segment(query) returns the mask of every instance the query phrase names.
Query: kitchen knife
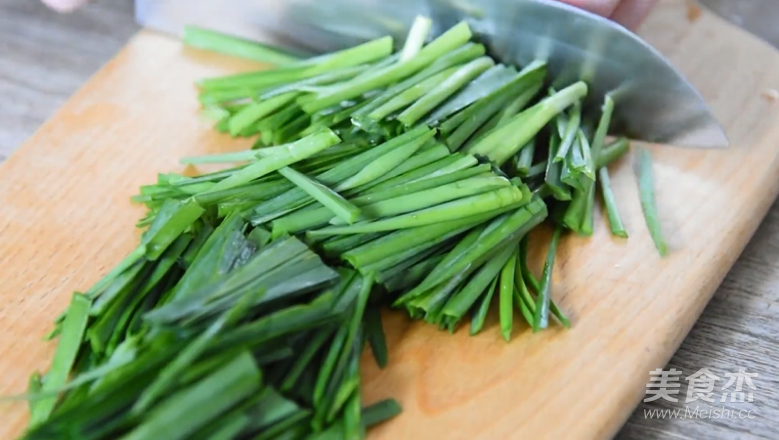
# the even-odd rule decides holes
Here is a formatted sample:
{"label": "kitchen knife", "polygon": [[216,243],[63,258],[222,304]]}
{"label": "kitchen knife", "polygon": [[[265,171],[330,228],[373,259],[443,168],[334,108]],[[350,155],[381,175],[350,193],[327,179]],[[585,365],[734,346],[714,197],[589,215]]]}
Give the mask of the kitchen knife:
{"label": "kitchen knife", "polygon": [[400,45],[416,15],[425,15],[433,20],[433,37],[465,19],[493,56],[505,63],[521,66],[538,59],[546,60],[553,86],[560,88],[581,79],[590,84],[587,105],[599,106],[605,94],[610,92],[616,101],[611,134],[628,136],[634,139],[677,146],[713,148],[726,147],[729,142],[722,128],[696,89],[656,50],[636,35],[612,21],[554,0],[237,0],[227,2],[212,0],[136,0],[136,18],[144,26],[180,35],[185,25],[194,25],[270,44],[315,53],[336,50],[386,35],[392,35]]}

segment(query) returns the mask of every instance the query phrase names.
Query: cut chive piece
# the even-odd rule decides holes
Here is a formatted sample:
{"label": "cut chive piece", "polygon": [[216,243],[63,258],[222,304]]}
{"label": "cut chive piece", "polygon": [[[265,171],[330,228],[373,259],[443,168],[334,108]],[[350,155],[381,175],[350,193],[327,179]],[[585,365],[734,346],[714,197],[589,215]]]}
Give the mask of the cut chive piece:
{"label": "cut chive piece", "polygon": [[586,196],[582,222],[580,229],[580,234],[584,236],[591,236],[594,231],[594,205],[596,188],[595,190],[595,181],[587,180],[585,185],[586,189]]}
{"label": "cut chive piece", "polygon": [[533,138],[527,145],[523,146],[517,156],[515,167],[516,172],[519,177],[529,177],[535,152],[535,138]]}
{"label": "cut chive piece", "polygon": [[336,191],[342,191],[357,187],[371,182],[385,175],[405,161],[410,157],[430,139],[435,135],[436,130],[429,130],[429,131],[407,143],[399,146],[374,160],[356,174],[340,183],[336,186]]}
{"label": "cut chive piece", "polygon": [[432,20],[425,16],[417,15],[410,29],[399,59],[401,63],[409,61],[419,53],[427,39],[432,25]]}
{"label": "cut chive piece", "polygon": [[296,359],[294,363],[282,382],[279,389],[283,391],[289,392],[296,384],[306,368],[320,349],[324,346],[326,342],[333,334],[332,330],[327,331],[319,331],[314,334],[303,350]]}
{"label": "cut chive piece", "polygon": [[514,274],[514,298],[521,313],[530,327],[532,328],[534,321],[535,303],[527,287],[522,271],[523,269],[521,259],[521,246],[516,249],[516,262]]}
{"label": "cut chive piece", "polygon": [[[559,148],[557,152],[554,156],[554,162],[560,162],[564,160],[573,144],[578,131],[581,120],[581,104],[577,102],[572,108],[570,118],[569,118],[564,130],[560,134],[562,140]],[[562,126],[561,122],[563,118],[558,118],[558,130]]]}
{"label": "cut chive piece", "polygon": [[433,90],[448,78],[458,71],[458,67],[453,67],[436,74],[417,84],[405,90],[378,108],[369,113],[368,117],[376,121],[381,120],[399,109],[403,109],[429,93]]}
{"label": "cut chive piece", "polygon": [[454,327],[472,307],[484,293],[489,286],[499,275],[506,262],[511,256],[511,247],[507,246],[494,256],[478,270],[460,290],[448,300],[442,312],[442,314],[448,322],[450,331],[453,331]]}
{"label": "cut chive piece", "polygon": [[345,199],[336,192],[303,174],[296,171],[289,167],[283,167],[277,171],[316,200],[331,211],[335,216],[348,224],[353,224],[359,217],[362,210]]}
{"label": "cut chive piece", "polygon": [[540,283],[529,268],[527,260],[528,256],[528,244],[529,240],[527,236],[522,238],[519,244],[519,261],[522,276],[526,284],[536,293],[540,292]]}
{"label": "cut chive piece", "polygon": [[360,267],[386,259],[409,249],[428,243],[434,242],[449,234],[462,232],[490,219],[495,213],[488,213],[480,216],[467,217],[463,219],[441,222],[421,227],[405,229],[389,234],[374,242],[370,242],[365,245],[355,248],[344,254],[343,258],[356,267]]}
{"label": "cut chive piece", "polygon": [[510,120],[506,125],[497,128],[487,134],[477,143],[468,146],[467,152],[476,155],[486,156],[495,164],[499,166],[511,157],[532,138],[553,118],[559,113],[585,96],[587,92],[587,85],[582,82],[578,82],[543,100],[534,106],[523,111]]}
{"label": "cut chive piece", "polygon": [[485,295],[483,295],[482,300],[473,317],[471,322],[470,335],[473,336],[479,333],[482,329],[484,325],[495,290],[496,290],[499,277],[495,276],[487,290]]}
{"label": "cut chive piece", "polygon": [[449,97],[479,75],[494,65],[494,61],[489,57],[482,57],[468,63],[460,68],[407,109],[400,114],[397,119],[407,127],[410,127]]}
{"label": "cut chive piece", "polygon": [[604,146],[600,153],[598,158],[596,159],[597,165],[600,168],[604,167],[616,160],[626,153],[629,149],[630,144],[628,138],[619,138],[610,144]]}
{"label": "cut chive piece", "polygon": [[232,136],[236,136],[242,133],[246,129],[264,117],[267,116],[291,102],[299,95],[299,92],[288,92],[263,101],[254,103],[244,108],[230,118],[228,123],[229,131]]}
{"label": "cut chive piece", "polygon": [[[407,183],[398,180],[394,186],[377,192],[370,191],[353,199],[352,202],[360,206],[368,205],[434,188],[467,179],[475,176],[488,175],[490,168],[489,164],[484,164],[420,180],[409,174],[411,182]],[[427,177],[433,172],[424,173]]]}
{"label": "cut chive piece", "polygon": [[549,142],[549,157],[547,164],[545,178],[545,182],[555,199],[563,201],[571,200],[570,188],[561,181],[561,176],[563,164],[554,161],[553,159],[558,151],[560,140],[559,136],[553,132],[550,137]]}
{"label": "cut chive piece", "polygon": [[345,68],[358,66],[376,61],[386,57],[390,57],[393,46],[393,42],[392,38],[387,36],[375,39],[353,47],[325,55],[308,59],[304,63],[311,68],[306,70],[306,76],[310,77],[322,74],[329,71]]}
{"label": "cut chive piece", "polygon": [[540,163],[533,165],[528,171],[526,176],[523,177],[529,178],[536,177],[534,176],[539,176],[545,173],[547,167],[547,163],[545,162],[540,162]]}
{"label": "cut chive piece", "polygon": [[579,141],[579,146],[581,147],[582,155],[584,162],[585,167],[581,170],[590,180],[595,181],[595,166],[594,157],[592,151],[591,146],[584,133],[580,128],[578,135]]}
{"label": "cut chive piece", "polygon": [[173,440],[183,440],[227,410],[260,389],[261,374],[249,353],[242,353],[229,363],[189,388],[180,391],[170,397],[150,412],[141,424],[128,434],[120,438],[124,440],[143,440],[151,438],[163,438]]}
{"label": "cut chive piece", "polygon": [[365,316],[365,326],[366,336],[377,364],[382,369],[387,365],[388,359],[388,353],[385,336],[382,324],[380,309],[376,306],[367,308]]}
{"label": "cut chive piece", "polygon": [[[91,302],[87,296],[79,293],[74,293],[62,324],[58,343],[51,366],[44,378],[41,390],[44,393],[59,389],[66,384],[78,354],[86,330]],[[38,425],[46,421],[52,412],[58,400],[56,397],[47,397],[37,402],[34,407],[34,411],[31,415],[30,426]]]}
{"label": "cut chive piece", "polygon": [[554,231],[545,262],[542,274],[541,286],[536,301],[536,313],[533,325],[534,332],[548,327],[551,288],[552,282],[552,274],[555,261],[558,244],[562,231],[558,226]]}
{"label": "cut chive piece", "polygon": [[354,112],[353,117],[353,123],[357,126],[361,126],[362,117],[383,105],[400,93],[436,74],[447,69],[461,65],[479,57],[485,55],[485,48],[482,44],[467,43],[436,60],[433,64],[414,75],[399,83],[391,87],[378,96],[364,107]]}
{"label": "cut chive piece", "polygon": [[370,427],[388,420],[398,415],[402,412],[402,408],[395,399],[387,399],[375,403],[363,409],[362,412],[361,418],[363,426]]}
{"label": "cut chive piece", "polygon": [[610,95],[607,94],[604,99],[604,103],[602,106],[602,112],[591,146],[593,159],[597,162],[598,161],[604,146],[605,137],[607,134],[614,108],[614,102]]}
{"label": "cut chive piece", "polygon": [[598,178],[602,192],[602,194],[612,234],[619,237],[628,238],[628,235],[624,227],[617,207],[616,202],[611,186],[608,170],[606,167],[602,167],[599,171]]}
{"label": "cut chive piece", "polygon": [[[512,185],[506,178],[494,176],[478,176],[435,187],[430,189],[392,198],[363,206],[360,220],[370,220],[393,216],[423,209],[462,198],[480,194]],[[343,222],[331,221],[330,224],[343,224]]]}
{"label": "cut chive piece", "polygon": [[504,207],[516,205],[523,201],[523,193],[515,186],[504,188],[446,203],[433,207],[386,219],[365,223],[358,223],[350,226],[325,228],[308,232],[313,236],[320,235],[332,235],[365,233],[385,231],[423,226],[440,222],[465,218],[497,210]]}
{"label": "cut chive piece", "polygon": [[412,297],[416,293],[425,291],[449,278],[468,265],[482,257],[497,246],[514,240],[518,241],[531,229],[540,223],[547,215],[546,203],[539,199],[535,199],[528,204],[493,220],[472,245],[458,252],[452,251],[445,260],[436,267],[415,290],[406,294]]}
{"label": "cut chive piece", "polygon": [[383,176],[370,183],[355,189],[360,193],[368,190],[388,180],[406,173],[410,171],[416,170],[449,156],[449,151],[447,147],[437,142],[432,148],[424,150],[424,144],[421,150],[391,171]]}
{"label": "cut chive piece", "polygon": [[514,294],[515,272],[516,262],[516,253],[513,246],[507,246],[509,258],[506,261],[501,271],[499,284],[500,288],[499,299],[499,317],[502,337],[506,340],[510,342],[513,324]]}
{"label": "cut chive piece", "polygon": [[346,100],[354,98],[369,91],[380,88],[403,79],[417,72],[443,55],[467,43],[472,36],[470,29],[465,21],[448,30],[429,44],[422,48],[418,54],[407,62],[394,64],[367,76],[350,81],[325,93],[317,94],[313,100],[303,103],[302,107],[307,113],[312,114]]}
{"label": "cut chive piece", "polygon": [[[517,72],[513,67],[508,67],[502,64],[498,64],[493,67],[474,80],[449,100],[433,112],[424,122],[429,125],[437,125],[442,122],[451,115],[490,95],[511,81],[516,78]],[[530,64],[525,70],[530,69],[533,64]],[[459,113],[451,118],[455,120]],[[455,123],[456,127],[460,123]]]}
{"label": "cut chive piece", "polygon": [[235,172],[209,189],[206,194],[239,186],[259,178],[279,169],[309,157],[340,142],[340,138],[330,129],[326,129],[306,137],[298,141],[285,145],[283,150],[271,155],[263,157],[250,165]]}
{"label": "cut chive piece", "polygon": [[184,27],[183,41],[186,45],[212,51],[282,66],[294,64],[300,61],[300,58],[269,46],[246,40],[226,35],[221,33],[190,25]]}
{"label": "cut chive piece", "polygon": [[638,173],[640,200],[646,223],[652,239],[661,257],[667,256],[668,252],[667,247],[662,234],[662,230],[656,206],[654,191],[654,181],[652,171],[652,161],[651,152],[647,149],[643,148],[639,150]]}
{"label": "cut chive piece", "polygon": [[197,165],[204,164],[225,163],[236,162],[253,161],[258,159],[258,152],[255,150],[246,150],[230,153],[187,157],[180,159],[179,163],[183,165]]}
{"label": "cut chive piece", "polygon": [[[168,199],[164,203],[154,220],[149,229],[143,234],[142,241],[146,249],[146,256],[149,260],[154,261],[158,259],[168,247],[172,243],[197,220],[202,216],[205,211],[199,204],[190,199],[184,202],[173,199]],[[97,301],[106,301],[102,299]]]}

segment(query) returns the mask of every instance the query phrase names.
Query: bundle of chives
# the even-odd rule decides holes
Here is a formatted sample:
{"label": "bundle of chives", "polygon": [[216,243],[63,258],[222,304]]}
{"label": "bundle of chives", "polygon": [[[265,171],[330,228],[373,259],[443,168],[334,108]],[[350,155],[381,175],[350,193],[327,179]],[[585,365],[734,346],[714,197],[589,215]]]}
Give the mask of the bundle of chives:
{"label": "bundle of chives", "polygon": [[[309,59],[189,26],[184,40],[193,46],[277,64],[279,68],[201,80],[199,100],[216,120],[215,128],[231,135],[258,137],[250,151],[182,159],[187,164],[240,162],[236,167],[194,177],[165,173],[133,199],[149,208],[139,225],[147,228],[138,247],[84,295],[77,294],[51,334],[61,338],[50,372],[30,379],[32,423],[25,440],[76,436],[95,439],[163,437],[173,439],[364,438],[367,427],[399,414],[399,405],[390,399],[365,408],[360,401],[359,360],[367,342],[381,368],[388,362],[378,306],[390,305],[451,332],[471,314],[470,334],[481,332],[491,303],[497,302],[502,337],[509,340],[515,330],[515,310],[534,332],[549,327],[550,315],[565,328],[571,324],[553,299],[552,274],[563,231],[592,235],[596,181],[600,186],[613,235],[627,238],[610,185],[607,165],[629,151],[627,139],[604,143],[615,104],[607,95],[591,138],[581,102],[589,90],[581,81],[539,98],[547,68],[539,61],[518,70],[489,58],[463,21],[426,44],[431,21],[417,18],[401,52],[392,54],[393,42],[388,36],[349,49]],[[650,157],[645,150],[640,161],[641,204],[657,249],[665,255],[653,194]],[[540,280],[528,269],[528,234],[544,221],[555,225]]]}

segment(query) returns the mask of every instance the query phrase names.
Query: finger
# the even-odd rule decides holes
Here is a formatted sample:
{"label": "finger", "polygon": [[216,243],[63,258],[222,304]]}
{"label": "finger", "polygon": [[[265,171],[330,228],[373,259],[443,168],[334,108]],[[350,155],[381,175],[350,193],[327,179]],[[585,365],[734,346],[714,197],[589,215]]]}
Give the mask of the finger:
{"label": "finger", "polygon": [[561,1],[599,15],[606,17],[610,17],[620,2],[620,0],[561,0]]}
{"label": "finger", "polygon": [[43,3],[55,10],[59,12],[71,12],[75,10],[86,3],[87,3],[87,0],[43,0]]}
{"label": "finger", "polygon": [[615,21],[632,30],[636,30],[646,18],[654,5],[656,4],[657,0],[622,0],[613,12],[610,18]]}

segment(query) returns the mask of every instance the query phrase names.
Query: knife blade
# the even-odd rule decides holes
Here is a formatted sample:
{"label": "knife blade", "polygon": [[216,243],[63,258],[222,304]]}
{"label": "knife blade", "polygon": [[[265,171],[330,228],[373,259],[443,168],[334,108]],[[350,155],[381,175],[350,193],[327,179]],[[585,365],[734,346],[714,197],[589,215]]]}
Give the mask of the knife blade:
{"label": "knife blade", "polygon": [[546,61],[553,87],[560,88],[579,80],[585,80],[591,89],[585,106],[599,106],[606,93],[611,93],[616,103],[611,133],[649,142],[685,147],[720,148],[728,146],[728,138],[696,88],[661,54],[638,36],[612,21],[555,0],[396,0],[389,2],[382,0],[235,0],[227,4],[212,0],[136,0],[136,17],[141,25],[180,36],[185,25],[194,25],[257,41],[315,54],[340,49],[387,35],[393,36],[400,47],[415,16],[424,14],[433,20],[432,36],[438,35],[458,22],[465,19],[493,56],[505,63],[522,66],[539,59]]}

